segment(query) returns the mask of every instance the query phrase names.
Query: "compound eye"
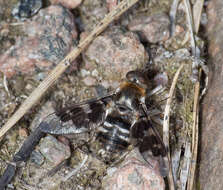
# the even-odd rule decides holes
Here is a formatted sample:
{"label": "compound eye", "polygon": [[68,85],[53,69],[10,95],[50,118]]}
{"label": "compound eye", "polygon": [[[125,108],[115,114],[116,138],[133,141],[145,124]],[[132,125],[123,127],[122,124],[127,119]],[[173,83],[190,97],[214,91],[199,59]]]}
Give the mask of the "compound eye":
{"label": "compound eye", "polygon": [[129,71],[126,75],[127,80],[129,80],[131,82],[137,82],[137,79],[135,71]]}
{"label": "compound eye", "polygon": [[139,85],[144,86],[146,85],[146,80],[143,73],[138,71],[131,71],[127,73],[126,76],[127,80],[134,83]]}

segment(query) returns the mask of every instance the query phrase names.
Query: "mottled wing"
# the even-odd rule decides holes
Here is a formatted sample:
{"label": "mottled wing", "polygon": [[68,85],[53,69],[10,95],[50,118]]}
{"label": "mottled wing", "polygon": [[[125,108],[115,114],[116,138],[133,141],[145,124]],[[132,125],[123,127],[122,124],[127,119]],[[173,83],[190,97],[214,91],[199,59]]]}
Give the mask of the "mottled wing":
{"label": "mottled wing", "polygon": [[46,133],[53,134],[58,134],[62,135],[67,134],[82,133],[90,130],[92,127],[100,125],[104,121],[105,115],[106,106],[108,102],[112,100],[112,95],[101,98],[88,100],[88,101],[80,103],[81,104],[75,104],[65,108],[61,109],[61,110],[46,117],[43,121],[47,123],[47,125],[42,127],[41,130]]}
{"label": "mottled wing", "polygon": [[140,147],[140,151],[142,152],[151,151],[154,157],[155,156],[165,156],[166,154],[166,150],[162,140],[159,133],[153,125],[151,121],[146,119],[147,118],[143,118],[136,122],[132,129],[133,137],[139,139],[141,139]]}

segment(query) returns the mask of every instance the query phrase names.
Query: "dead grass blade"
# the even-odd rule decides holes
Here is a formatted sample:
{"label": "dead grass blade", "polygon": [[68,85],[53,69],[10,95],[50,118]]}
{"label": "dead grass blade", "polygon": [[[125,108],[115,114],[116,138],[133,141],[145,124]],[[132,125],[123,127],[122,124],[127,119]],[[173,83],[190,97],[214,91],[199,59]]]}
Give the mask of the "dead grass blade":
{"label": "dead grass blade", "polygon": [[204,0],[196,0],[195,4],[193,6],[193,14],[194,30],[197,35],[199,29],[201,17],[203,7],[204,3]]}
{"label": "dead grass blade", "polygon": [[176,182],[178,178],[178,172],[180,165],[182,150],[182,143],[180,143],[180,144],[172,154],[171,160],[172,162],[172,168],[174,180]]}
{"label": "dead grass blade", "polygon": [[181,1],[179,0],[173,0],[173,4],[172,2],[170,12],[169,14],[171,23],[171,27],[170,32],[171,30],[170,34],[171,32],[171,36],[173,36],[175,32],[176,15],[179,2]]}
{"label": "dead grass blade", "polygon": [[190,1],[188,0],[184,0],[184,3],[186,8],[186,12],[188,25],[190,36],[191,47],[192,51],[192,55],[195,56],[196,56],[196,45],[194,37],[193,28],[194,24],[193,26],[193,20],[191,8]]}
{"label": "dead grass blade", "polygon": [[173,177],[172,169],[172,165],[170,153],[169,142],[169,125],[170,113],[171,103],[173,98],[174,92],[179,75],[181,71],[184,66],[185,65],[181,65],[177,71],[173,79],[173,80],[169,93],[165,109],[164,114],[163,132],[163,141],[165,145],[166,149],[167,147],[168,153],[167,157],[168,159],[168,163],[165,164],[168,165],[169,165],[169,169],[168,178],[169,188],[170,190],[174,190],[175,189],[175,185]]}
{"label": "dead grass blade", "polygon": [[111,11],[96,27],[89,35],[88,37],[87,37],[79,43],[79,45],[64,58],[39,85],[22,104],[18,109],[6,123],[0,130],[0,138],[20,119],[21,119],[26,112],[35,104],[38,102],[38,101],[52,84],[57,80],[70,64],[73,60],[74,61],[77,57],[96,37],[98,35],[114,20],[118,18],[118,17],[132,6],[140,0],[123,0],[122,2],[118,4],[116,8]]}
{"label": "dead grass blade", "polygon": [[182,164],[180,174],[180,188],[181,190],[185,190],[186,188],[189,174],[189,170],[191,162],[191,143],[189,138],[186,139],[185,148],[184,155]]}

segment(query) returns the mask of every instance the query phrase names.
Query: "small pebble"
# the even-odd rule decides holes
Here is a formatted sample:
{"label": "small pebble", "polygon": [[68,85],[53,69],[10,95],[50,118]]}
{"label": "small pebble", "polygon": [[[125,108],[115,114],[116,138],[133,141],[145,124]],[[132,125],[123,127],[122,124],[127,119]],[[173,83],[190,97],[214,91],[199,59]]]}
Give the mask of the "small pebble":
{"label": "small pebble", "polygon": [[73,9],[79,6],[82,2],[82,0],[51,0],[49,1],[53,4],[60,4],[69,9]]}
{"label": "small pebble", "polygon": [[70,151],[70,147],[69,146],[64,144],[59,141],[54,137],[50,135],[41,140],[40,147],[40,151],[43,155],[49,162],[51,165],[56,166],[65,160],[70,157],[71,153]]}
{"label": "small pebble", "polygon": [[139,16],[135,18],[129,23],[128,27],[130,31],[134,31],[139,33],[142,39],[151,43],[155,43],[162,42],[166,41],[168,39],[170,35],[170,21],[168,15],[167,15],[163,13],[157,13],[150,16],[144,15]]}
{"label": "small pebble", "polygon": [[12,13],[13,17],[17,19],[22,20],[29,18],[37,13],[42,7],[42,0],[20,0],[16,6],[12,11]]}
{"label": "small pebble", "polygon": [[84,85],[91,86],[93,85],[96,84],[96,79],[92,78],[94,77],[86,76],[88,77],[84,78],[83,82],[86,84]]}
{"label": "small pebble", "polygon": [[92,31],[97,24],[99,22],[103,19],[108,12],[107,8],[106,7],[106,1],[104,0],[84,0],[82,4],[78,8],[80,12],[81,21],[84,31]]}
{"label": "small pebble", "polygon": [[183,27],[179,25],[176,25],[175,30],[176,35],[181,33],[185,31]]}
{"label": "small pebble", "polygon": [[28,130],[25,128],[19,128],[19,136],[23,138],[26,138],[28,135]]}

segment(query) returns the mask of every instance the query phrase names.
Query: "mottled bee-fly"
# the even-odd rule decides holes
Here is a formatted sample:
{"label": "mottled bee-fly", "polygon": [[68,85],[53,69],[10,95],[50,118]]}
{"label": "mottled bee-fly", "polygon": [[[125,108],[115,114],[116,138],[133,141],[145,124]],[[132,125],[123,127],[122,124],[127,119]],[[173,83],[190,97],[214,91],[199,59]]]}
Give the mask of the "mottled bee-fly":
{"label": "mottled bee-fly", "polygon": [[158,152],[157,149],[164,149],[162,141],[156,132],[148,118],[148,110],[145,103],[147,95],[150,94],[149,81],[145,73],[142,71],[135,70],[137,71],[131,71],[126,74],[126,79],[115,92],[106,96],[100,98],[88,100],[82,103],[73,105],[60,110],[60,111],[47,117],[45,121],[48,125],[42,125],[41,130],[46,133],[61,135],[86,132],[86,131],[93,130],[97,133],[97,139],[101,143],[104,150],[101,155],[107,160],[111,159],[113,154],[126,150],[128,146],[134,142],[138,137],[143,138],[143,136],[150,136],[151,141],[150,145],[151,149],[155,148],[154,152]]}
{"label": "mottled bee-fly", "polygon": [[[94,131],[96,135],[96,140],[102,145],[101,158],[102,156],[107,163],[113,160],[113,156],[121,152],[123,152],[132,144],[136,144],[139,142],[143,142],[143,139],[147,139],[147,144],[152,152],[155,156],[160,155],[164,156],[166,152],[165,148],[159,134],[153,126],[149,117],[150,112],[146,105],[146,99],[151,93],[150,84],[145,73],[143,71],[135,70],[127,73],[125,81],[119,86],[115,92],[103,97],[88,100],[81,103],[72,105],[47,116],[36,130],[26,141],[18,153],[14,157],[12,162],[25,161],[40,139],[45,134],[49,134],[62,135],[83,133],[90,131]],[[4,175],[0,180],[10,181],[12,179],[3,179]]]}

